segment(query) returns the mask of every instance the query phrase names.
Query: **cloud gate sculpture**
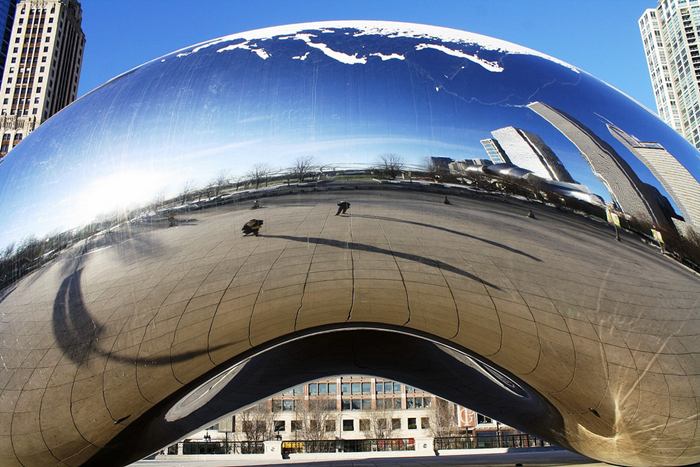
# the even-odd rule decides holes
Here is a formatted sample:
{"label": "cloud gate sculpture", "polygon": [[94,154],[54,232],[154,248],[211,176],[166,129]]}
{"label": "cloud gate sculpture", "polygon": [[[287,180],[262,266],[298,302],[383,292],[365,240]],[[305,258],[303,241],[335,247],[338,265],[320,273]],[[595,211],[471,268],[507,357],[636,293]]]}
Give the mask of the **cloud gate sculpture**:
{"label": "cloud gate sculpture", "polygon": [[[697,428],[700,391],[700,157],[697,151],[641,105],[574,66],[514,44],[461,31],[413,24],[358,21],[292,25],[235,34],[182,49],[122,74],[75,102],[38,128],[0,163],[0,235],[2,292],[0,296],[0,461],[2,465],[120,465],[143,457],[226,414],[280,390],[311,379],[347,372],[390,377],[422,388],[593,458],[626,465],[685,465],[700,461],[700,432]],[[240,229],[253,218],[263,224],[243,235]]]}

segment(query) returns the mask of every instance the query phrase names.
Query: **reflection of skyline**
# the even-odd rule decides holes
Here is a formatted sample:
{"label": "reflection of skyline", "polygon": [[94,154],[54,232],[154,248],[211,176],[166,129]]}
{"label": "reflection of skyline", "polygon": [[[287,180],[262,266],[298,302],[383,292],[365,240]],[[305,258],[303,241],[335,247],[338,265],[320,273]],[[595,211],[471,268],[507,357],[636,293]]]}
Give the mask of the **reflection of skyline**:
{"label": "reflection of skyline", "polygon": [[575,182],[560,159],[542,139],[534,133],[510,126],[498,129],[491,132],[494,137],[506,153],[511,162],[515,165],[531,171],[536,175],[547,180],[553,180],[571,183]]}
{"label": "reflection of skyline", "polygon": [[644,163],[675,201],[684,218],[686,223],[690,224],[696,231],[700,233],[700,184],[682,164],[659,143],[651,142],[643,142],[612,124],[607,124],[608,128],[611,134],[619,141],[633,154]]}
{"label": "reflection of skyline", "polygon": [[[127,194],[134,195],[129,182],[120,190],[101,190],[82,216],[75,213],[89,187],[110,186],[114,174],[147,173],[135,183],[139,192],[175,196],[186,183],[202,187],[223,171],[234,179],[242,177],[257,163],[266,162],[274,171],[292,166],[296,157],[313,157],[318,164],[373,165],[381,153],[399,153],[410,167],[425,163],[427,157],[438,154],[460,159],[484,152],[479,142],[489,137],[492,130],[510,126],[538,136],[560,160],[572,179],[609,200],[608,191],[568,140],[524,106],[534,99],[568,111],[595,133],[605,132],[610,143],[626,158],[629,154],[600,125],[600,114],[647,140],[660,141],[694,173],[697,155],[678,145],[683,141],[628,100],[584,73],[577,73],[537,57],[489,51],[488,60],[501,63],[504,70],[495,74],[468,60],[433,49],[416,51],[417,44],[426,42],[425,38],[344,35],[344,29],[317,35],[348,56],[362,49],[362,55],[400,53],[404,60],[369,60],[361,66],[342,63],[312,49],[306,61],[291,59],[308,46],[302,41],[266,40],[267,60],[250,51],[236,49],[219,54],[214,46],[175,60],[177,54],[141,66],[87,95],[44,124],[3,163],[0,173],[0,215],[4,219],[0,245],[31,235],[39,236],[69,228],[103,204],[107,207]],[[630,155],[628,163],[664,194],[667,190],[650,177],[645,166]],[[31,224],[14,217],[15,212],[32,212],[34,220]],[[450,44],[451,49],[473,54],[479,47]]]}
{"label": "reflection of skyline", "polygon": [[672,225],[659,199],[660,195],[656,189],[642,182],[627,162],[615,151],[613,147],[601,139],[588,127],[564,112],[541,102],[533,102],[527,106],[551,124],[573,143],[590,165],[592,170],[603,182],[620,210],[635,217],[640,220],[658,226],[667,226]]}

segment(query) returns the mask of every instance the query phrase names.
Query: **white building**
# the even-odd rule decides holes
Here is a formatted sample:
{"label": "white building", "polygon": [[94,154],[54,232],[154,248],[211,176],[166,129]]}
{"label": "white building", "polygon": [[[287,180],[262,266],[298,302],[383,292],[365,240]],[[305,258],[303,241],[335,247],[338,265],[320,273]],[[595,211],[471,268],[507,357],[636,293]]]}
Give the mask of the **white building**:
{"label": "white building", "polygon": [[81,28],[82,10],[78,0],[20,0],[17,5],[2,81],[0,109],[0,132],[2,139],[0,146],[0,157],[2,157],[40,124],[76,98],[85,41],[85,36]]}
{"label": "white building", "polygon": [[495,130],[491,132],[507,155],[512,164],[530,171],[544,179],[561,181],[573,183],[574,181],[558,157],[541,138],[534,134],[521,129],[510,126]]}
{"label": "white building", "polygon": [[700,148],[700,50],[698,50],[698,35],[700,31],[700,0],[659,0],[658,6],[653,9],[647,9],[638,21],[658,111],[661,118],[680,133],[696,147]]}
{"label": "white building", "polygon": [[252,409],[222,418],[206,429],[187,438],[194,441],[212,440],[245,441],[271,439],[290,441],[309,439],[315,440],[352,439],[419,438],[463,434],[469,431],[494,431],[513,432],[513,428],[439,398],[430,393],[399,382],[367,376],[345,375],[332,378],[325,378],[294,387],[260,402]]}

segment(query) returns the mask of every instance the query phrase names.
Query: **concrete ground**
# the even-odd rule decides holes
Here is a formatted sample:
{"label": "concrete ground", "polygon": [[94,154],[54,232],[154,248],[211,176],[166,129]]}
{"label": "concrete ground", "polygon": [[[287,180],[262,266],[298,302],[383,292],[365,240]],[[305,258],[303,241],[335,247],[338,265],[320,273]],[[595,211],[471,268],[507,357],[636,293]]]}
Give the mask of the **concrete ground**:
{"label": "concrete ground", "polygon": [[293,460],[287,460],[271,464],[269,460],[250,461],[245,459],[235,460],[154,461],[141,461],[131,465],[137,467],[231,467],[252,465],[261,466],[282,466],[292,464],[296,467],[342,467],[407,466],[513,466],[520,465],[530,467],[549,467],[575,465],[589,467],[602,467],[609,464],[598,463],[581,455],[564,450],[520,450],[516,452],[481,452],[486,450],[475,450],[468,454],[391,458],[344,459],[342,453],[338,455],[336,459],[315,461]]}

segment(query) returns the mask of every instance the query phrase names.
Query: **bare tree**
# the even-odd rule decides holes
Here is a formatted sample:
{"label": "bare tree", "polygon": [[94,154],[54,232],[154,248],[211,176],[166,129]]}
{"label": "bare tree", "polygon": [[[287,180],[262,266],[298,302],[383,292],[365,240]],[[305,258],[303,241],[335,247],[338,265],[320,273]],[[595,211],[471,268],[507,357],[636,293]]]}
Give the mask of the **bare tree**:
{"label": "bare tree", "polygon": [[241,423],[241,432],[246,435],[246,440],[251,441],[264,441],[271,438],[273,415],[267,406],[266,402],[264,401],[240,413],[237,418]]}
{"label": "bare tree", "polygon": [[314,168],[313,161],[313,157],[309,156],[304,156],[296,159],[295,163],[291,171],[293,175],[297,178],[298,182],[302,183],[305,177],[313,173]]}
{"label": "bare tree", "polygon": [[262,181],[267,181],[267,179],[271,173],[271,169],[265,164],[260,163],[253,166],[253,167],[248,173],[248,178],[251,182],[255,183],[255,188],[258,189]]}
{"label": "bare tree", "polygon": [[297,400],[295,406],[295,421],[299,424],[298,429],[295,433],[296,439],[317,440],[327,439],[330,433],[326,431],[327,422],[334,419],[335,399],[325,398],[312,398],[307,401]]}
{"label": "bare tree", "polygon": [[380,172],[382,172],[384,176],[388,178],[395,179],[402,171],[405,165],[403,158],[399,155],[395,153],[387,153],[379,156],[378,168]]}
{"label": "bare tree", "polygon": [[390,438],[393,430],[392,425],[393,411],[389,409],[376,409],[368,413],[369,425],[363,432],[366,438],[379,439],[385,439]]}
{"label": "bare tree", "polygon": [[431,411],[430,430],[433,437],[454,435],[458,428],[456,406],[455,404],[444,399],[436,397]]}

